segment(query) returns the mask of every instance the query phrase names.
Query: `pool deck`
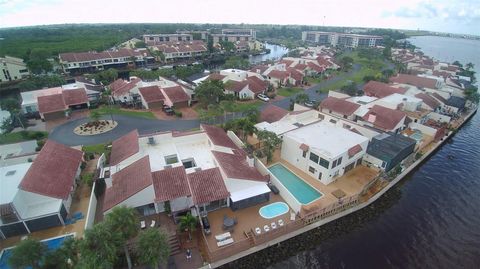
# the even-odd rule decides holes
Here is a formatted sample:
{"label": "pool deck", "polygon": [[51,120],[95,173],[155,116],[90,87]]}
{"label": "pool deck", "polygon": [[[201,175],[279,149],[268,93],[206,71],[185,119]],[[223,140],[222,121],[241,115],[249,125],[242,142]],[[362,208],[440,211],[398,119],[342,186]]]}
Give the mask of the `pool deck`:
{"label": "pool deck", "polygon": [[337,202],[339,200],[331,193],[337,190],[342,190],[347,196],[354,196],[361,192],[365,186],[381,173],[376,169],[363,166],[358,166],[337,179],[336,181],[331,183],[328,185],[323,184],[317,179],[297,168],[279,157],[280,155],[279,151],[277,150],[274,155],[273,162],[267,165],[269,167],[277,163],[279,163],[283,165],[317,190],[323,194],[323,196],[307,205],[302,205],[302,211],[307,212],[309,211],[327,207]]}
{"label": "pool deck", "polygon": [[[290,220],[290,212],[271,219],[266,219],[260,216],[259,209],[264,206],[276,202],[284,202],[288,205],[282,198],[281,196],[270,193],[270,201],[246,208],[234,211],[229,208],[224,208],[207,213],[211,228],[211,234],[206,237],[210,250],[214,251],[219,249],[215,236],[228,232],[223,229],[223,220],[224,214],[232,218],[236,218],[238,223],[234,227],[232,232],[230,232],[234,241],[244,240],[248,237],[244,235],[259,226],[262,230],[264,225],[268,225],[281,219],[287,224]],[[226,246],[222,248],[229,248]]]}

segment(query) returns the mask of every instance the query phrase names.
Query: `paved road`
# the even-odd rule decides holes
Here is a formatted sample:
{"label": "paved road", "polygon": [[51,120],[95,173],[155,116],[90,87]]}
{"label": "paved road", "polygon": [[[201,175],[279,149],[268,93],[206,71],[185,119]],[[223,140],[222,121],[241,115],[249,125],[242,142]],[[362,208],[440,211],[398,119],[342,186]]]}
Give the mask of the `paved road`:
{"label": "paved road", "polygon": [[[168,131],[172,130],[183,131],[199,127],[201,121],[197,120],[164,120],[146,119],[119,115],[115,115],[114,118],[118,123],[117,127],[111,131],[103,134],[92,136],[80,136],[73,133],[73,129],[77,126],[88,121],[88,118],[84,118],[70,121],[53,129],[48,138],[69,146],[97,144],[109,142],[118,138],[137,128],[140,134],[147,134],[160,131]],[[328,80],[323,81],[306,89],[305,92],[311,100],[315,100],[320,101],[327,97],[327,93],[318,93],[318,90],[351,76],[360,70],[361,66],[356,63],[351,70]],[[290,104],[290,100],[296,96],[296,95],[276,101],[270,103],[288,110]],[[268,105],[266,103],[259,108],[262,110]],[[110,118],[106,116],[105,120]]]}

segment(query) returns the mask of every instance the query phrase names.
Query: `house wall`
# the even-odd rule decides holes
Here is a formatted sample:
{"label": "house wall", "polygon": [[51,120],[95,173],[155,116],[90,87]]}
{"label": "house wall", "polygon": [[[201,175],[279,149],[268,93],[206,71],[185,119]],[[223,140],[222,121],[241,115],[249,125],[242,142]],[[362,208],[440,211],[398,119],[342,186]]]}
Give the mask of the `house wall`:
{"label": "house wall", "polygon": [[246,87],[242,89],[239,93],[239,98],[242,99],[254,99],[255,97],[255,95],[248,87],[247,85]]}
{"label": "house wall", "polygon": [[[384,167],[382,167],[383,162],[384,164],[383,160],[377,158],[367,153],[364,157],[363,160],[367,165],[367,166],[371,166],[384,170]],[[386,166],[386,163],[385,164]]]}
{"label": "house wall", "polygon": [[41,114],[41,116],[45,121],[52,120],[61,119],[66,117],[65,112],[66,111],[60,111],[56,112],[46,113]]}
{"label": "house wall", "polygon": [[[154,203],[154,199],[155,195],[153,187],[153,185],[151,185],[146,188],[140,191],[134,195],[128,198],[117,205],[115,206],[122,206],[133,207],[133,208],[142,206]],[[111,212],[113,208],[110,209],[104,212],[104,216],[105,215]]]}
{"label": "house wall", "polygon": [[94,182],[92,188],[89,201],[89,205],[87,211],[85,223],[85,230],[93,227],[95,220],[96,211],[97,205],[97,199],[95,194],[96,182]]}
{"label": "house wall", "polygon": [[[53,210],[50,205],[55,204],[62,205],[62,200],[30,192],[27,192],[19,189],[17,193],[14,198],[13,203],[15,207],[20,218],[24,219],[28,219],[33,217],[42,216],[54,213],[56,214],[60,211],[60,206],[59,206]],[[33,205],[37,208],[35,212],[30,212],[28,208]],[[46,205],[48,207],[41,207],[42,204]]]}
{"label": "house wall", "polygon": [[424,134],[431,136],[435,136],[437,132],[437,129],[427,126],[417,123],[412,122],[409,127],[413,129],[417,129],[421,131]]}
{"label": "house wall", "polygon": [[171,211],[173,212],[182,211],[190,208],[194,205],[191,197],[181,197],[171,200],[170,203]]}
{"label": "house wall", "polygon": [[434,112],[428,114],[428,118],[433,120],[442,122],[449,123],[451,121],[451,117],[449,116],[444,115]]}

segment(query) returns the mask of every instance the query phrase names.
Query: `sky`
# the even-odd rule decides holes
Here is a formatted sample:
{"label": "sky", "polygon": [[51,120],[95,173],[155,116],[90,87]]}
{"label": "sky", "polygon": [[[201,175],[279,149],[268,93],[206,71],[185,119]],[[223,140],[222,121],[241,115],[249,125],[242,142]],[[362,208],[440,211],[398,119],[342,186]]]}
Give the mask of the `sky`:
{"label": "sky", "polygon": [[0,28],[8,27],[73,23],[234,23],[257,24],[283,24],[385,28],[421,30],[480,35],[480,0],[400,0],[297,0],[293,1],[281,0],[243,0],[239,1],[217,0],[178,0],[172,1],[158,0],[0,0]]}

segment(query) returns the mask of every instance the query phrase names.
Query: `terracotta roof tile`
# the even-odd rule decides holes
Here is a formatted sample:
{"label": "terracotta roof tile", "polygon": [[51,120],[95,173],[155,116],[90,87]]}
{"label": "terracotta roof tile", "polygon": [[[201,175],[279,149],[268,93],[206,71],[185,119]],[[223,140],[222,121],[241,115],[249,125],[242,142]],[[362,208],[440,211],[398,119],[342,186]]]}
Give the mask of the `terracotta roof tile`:
{"label": "terracotta roof tile", "polygon": [[161,90],[158,86],[150,86],[146,87],[143,87],[139,88],[139,91],[146,103],[149,103],[161,101],[165,99]]}
{"label": "terracotta roof tile", "polygon": [[330,96],[323,100],[320,104],[320,108],[323,109],[327,109],[339,114],[349,116],[353,114],[360,106],[359,104],[354,103],[338,98]]}
{"label": "terracotta roof tile", "polygon": [[222,75],[218,73],[214,73],[210,74],[208,78],[211,80],[222,80],[227,76]]}
{"label": "terracotta roof tile", "polygon": [[19,186],[22,190],[50,197],[61,199],[66,199],[72,190],[75,183],[75,177],[82,161],[83,156],[83,152],[58,143],[48,139],[45,144],[22,180]]}
{"label": "terracotta roof tile", "polygon": [[424,93],[419,93],[414,96],[420,99],[427,105],[433,109],[437,109],[436,108],[441,105],[440,104],[436,99],[429,95]]}
{"label": "terracotta roof tile", "polygon": [[286,79],[288,77],[288,73],[287,71],[273,70],[268,73],[268,75],[269,77],[273,77],[279,79]]}
{"label": "terracotta roof tile", "polygon": [[432,93],[433,97],[437,98],[436,99],[444,104],[448,101],[444,98],[444,97],[437,93],[433,93],[433,95]]}
{"label": "terracotta roof tile", "polygon": [[395,77],[391,77],[389,81],[396,83],[407,84],[415,86],[421,88],[425,88],[436,89],[437,87],[436,88],[437,81],[434,79],[422,77],[420,77],[413,75],[403,74],[399,74]]}
{"label": "terracotta roof tile", "polygon": [[62,94],[53,94],[55,95],[41,96],[37,97],[39,112],[43,114],[48,113],[62,111],[66,110],[67,108]]}
{"label": "terracotta roof tile", "polygon": [[309,150],[309,146],[303,143],[298,147],[303,151],[304,151],[304,152]]}
{"label": "terracotta roof tile", "polygon": [[312,62],[308,62],[307,65],[309,68],[319,73],[321,73],[325,71],[325,68],[316,64]]}
{"label": "terracotta roof tile", "polygon": [[137,78],[133,78],[135,79],[129,80],[131,81],[118,88],[114,91],[112,89],[113,95],[118,96],[124,95],[126,94],[136,87],[139,82],[141,82],[141,79]]}
{"label": "terracotta roof tile", "polygon": [[212,151],[213,154],[219,165],[223,171],[229,178],[250,180],[257,181],[268,182],[269,178],[260,174],[255,167],[250,167],[246,161],[246,157],[242,154],[232,154],[216,151]]}
{"label": "terracotta roof tile", "polygon": [[348,155],[350,158],[354,156],[358,153],[362,151],[362,149],[361,145],[358,144],[354,146],[349,149],[348,150]]}
{"label": "terracotta roof tile", "polygon": [[189,96],[185,93],[184,89],[180,86],[172,86],[174,87],[162,88],[163,93],[173,102],[171,103],[176,103],[188,101],[190,100]]}
{"label": "terracotta roof tile", "polygon": [[305,64],[298,64],[293,67],[298,70],[302,70],[302,71],[306,69],[308,66]]}
{"label": "terracotta roof tile", "polygon": [[104,212],[124,201],[152,184],[152,175],[150,166],[149,157],[145,156],[114,174],[112,177],[112,186],[106,189],[103,205],[103,210]]}
{"label": "terracotta roof tile", "polygon": [[385,83],[380,82],[371,80],[368,83],[364,85],[364,91],[365,95],[371,96],[379,98],[383,98],[387,96],[391,95],[395,93],[401,94],[405,94],[406,90],[402,88],[399,88],[393,87]]}
{"label": "terracotta roof tile", "polygon": [[216,145],[234,149],[238,149],[234,142],[230,139],[226,133],[222,128],[211,125],[206,125],[202,124],[201,127],[206,133],[214,145]]}
{"label": "terracotta roof tile", "polygon": [[79,89],[65,90],[62,92],[65,104],[68,106],[82,104],[88,103],[88,98],[86,92],[84,88],[77,88]]}
{"label": "terracotta roof tile", "polygon": [[302,73],[294,68],[290,68],[292,67],[288,68],[287,67],[287,72],[288,72],[290,77],[296,80],[297,82],[302,80],[304,76],[303,73]]}
{"label": "terracotta roof tile", "polygon": [[253,93],[257,94],[267,90],[268,85],[267,82],[255,76],[248,76],[247,79],[249,87],[249,88]]}
{"label": "terracotta roof tile", "polygon": [[363,119],[366,121],[371,122],[372,120],[375,127],[386,130],[393,130],[399,123],[405,119],[406,115],[404,112],[397,110],[390,109],[379,105],[374,105],[369,111],[369,112],[364,115]]}
{"label": "terracotta roof tile", "polygon": [[181,197],[191,196],[191,193],[185,169],[183,166],[172,168],[167,168],[163,170],[153,172],[152,175],[153,183],[155,194],[155,201],[160,202],[169,201]]}
{"label": "terracotta roof tile", "polygon": [[129,133],[117,139],[112,142],[112,149],[110,157],[110,165],[116,165],[139,151],[139,147],[138,138],[139,135],[136,129]]}
{"label": "terracotta roof tile", "polygon": [[248,86],[248,81],[241,81],[227,80],[229,81],[225,82],[225,90],[236,92],[240,92],[242,90],[246,87]]}
{"label": "terracotta roof tile", "polygon": [[229,193],[226,187],[219,168],[212,168],[206,170],[198,171],[187,175],[192,193],[193,202],[197,205],[215,201],[229,197]]}
{"label": "terracotta roof tile", "polygon": [[288,111],[284,109],[274,105],[269,104],[261,111],[260,116],[260,122],[261,122],[265,121],[270,123],[275,122],[281,119],[287,115]]}

